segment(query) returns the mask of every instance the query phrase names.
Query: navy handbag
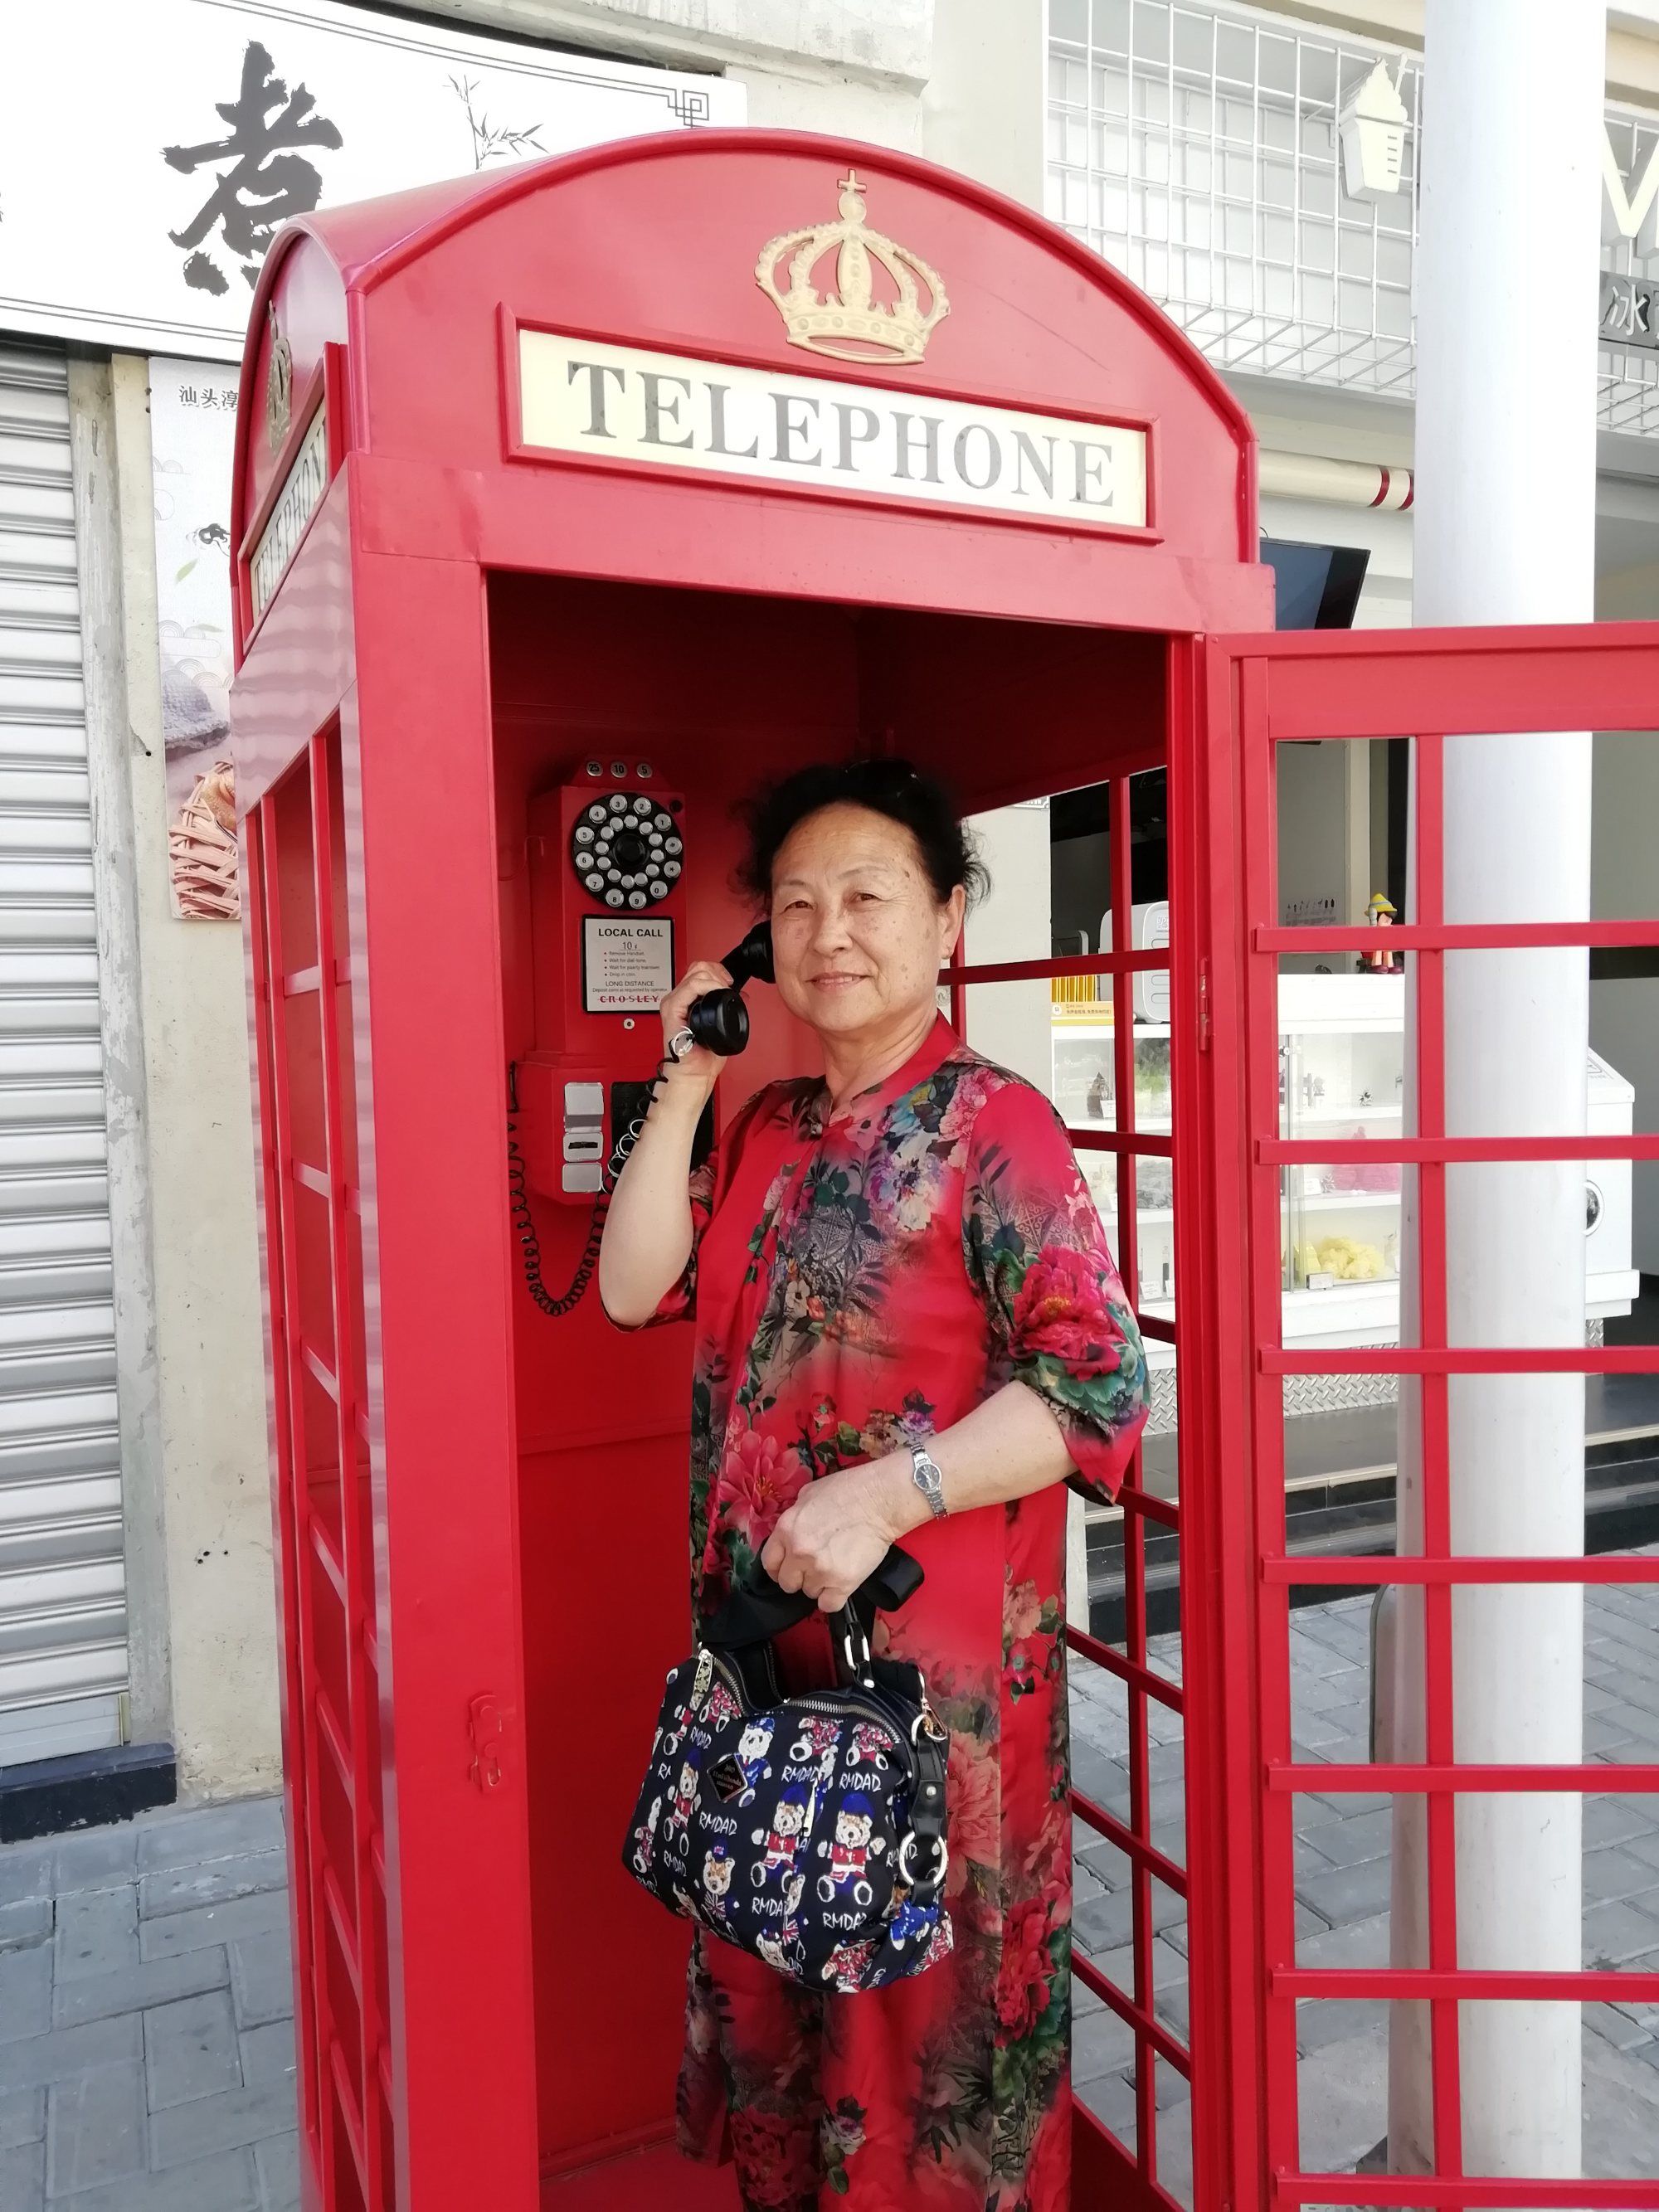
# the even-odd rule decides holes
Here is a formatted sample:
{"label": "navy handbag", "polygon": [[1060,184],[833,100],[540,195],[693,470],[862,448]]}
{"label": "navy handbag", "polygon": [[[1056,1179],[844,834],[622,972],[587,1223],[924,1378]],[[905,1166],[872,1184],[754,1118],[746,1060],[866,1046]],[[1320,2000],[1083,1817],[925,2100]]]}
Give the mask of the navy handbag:
{"label": "navy handbag", "polygon": [[916,1562],[896,1547],[832,1622],[838,1680],[835,1687],[802,1695],[781,1695],[770,1639],[813,1612],[812,1600],[784,1592],[766,1576],[734,1591],[703,1632],[696,1650],[669,1674],[647,1769],[623,1856],[628,1869],[663,1904],[810,1988],[849,1993],[872,1990],[923,1970],[951,1952],[953,1934],[942,1897],[948,1862],[945,1801],[948,1735],[928,1703],[926,1681],[915,1664],[872,1656],[869,1637],[875,1611],[901,1605],[921,1583]]}

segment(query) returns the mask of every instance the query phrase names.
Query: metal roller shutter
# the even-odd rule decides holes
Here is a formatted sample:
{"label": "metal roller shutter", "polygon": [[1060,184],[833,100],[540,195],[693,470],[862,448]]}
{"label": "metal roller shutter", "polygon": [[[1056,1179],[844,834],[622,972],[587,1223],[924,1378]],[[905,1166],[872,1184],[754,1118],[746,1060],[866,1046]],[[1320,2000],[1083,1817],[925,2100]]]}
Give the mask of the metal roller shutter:
{"label": "metal roller shutter", "polygon": [[63,353],[0,341],[0,1765],[118,1742],[127,1670],[124,1554],[104,1101],[66,363]]}

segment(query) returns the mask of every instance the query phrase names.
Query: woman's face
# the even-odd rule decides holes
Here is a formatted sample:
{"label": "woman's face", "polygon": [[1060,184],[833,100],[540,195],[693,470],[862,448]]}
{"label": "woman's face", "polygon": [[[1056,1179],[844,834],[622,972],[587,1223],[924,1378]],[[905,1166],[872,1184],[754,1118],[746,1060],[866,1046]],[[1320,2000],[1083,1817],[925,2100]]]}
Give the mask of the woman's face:
{"label": "woman's face", "polygon": [[824,1034],[853,1041],[901,1028],[933,1002],[938,969],[955,950],[966,901],[960,887],[939,903],[911,831],[884,816],[852,804],[836,803],[803,819],[781,848],[774,866],[771,917],[777,988],[789,1010]]}

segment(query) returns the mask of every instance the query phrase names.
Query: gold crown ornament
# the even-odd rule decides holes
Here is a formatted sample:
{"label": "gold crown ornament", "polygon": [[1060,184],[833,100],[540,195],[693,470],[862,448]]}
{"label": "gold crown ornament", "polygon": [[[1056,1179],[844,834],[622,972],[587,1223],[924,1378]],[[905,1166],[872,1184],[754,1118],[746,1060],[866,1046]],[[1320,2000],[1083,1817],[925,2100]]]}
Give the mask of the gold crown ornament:
{"label": "gold crown ornament", "polygon": [[[763,247],[756,269],[757,284],[780,311],[790,344],[846,360],[883,362],[899,366],[921,361],[932,330],[950,311],[940,276],[917,254],[866,227],[864,185],[851,170],[838,184],[840,219],[780,234]],[[833,278],[821,297],[814,275],[833,254]],[[884,272],[892,298],[878,297],[876,269]],[[778,264],[788,255],[788,289],[779,288]]]}

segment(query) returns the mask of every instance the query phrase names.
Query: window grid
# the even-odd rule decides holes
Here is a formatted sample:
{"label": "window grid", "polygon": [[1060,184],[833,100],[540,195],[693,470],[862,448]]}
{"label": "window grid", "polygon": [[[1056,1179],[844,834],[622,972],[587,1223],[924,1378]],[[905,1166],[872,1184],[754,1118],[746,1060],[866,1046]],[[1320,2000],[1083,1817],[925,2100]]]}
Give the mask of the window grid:
{"label": "window grid", "polygon": [[[1046,212],[1154,297],[1218,367],[1410,399],[1414,390],[1413,268],[1416,242],[1421,61],[1361,39],[1306,30],[1272,16],[1170,0],[1050,0]],[[1373,203],[1350,199],[1343,186],[1337,118],[1380,58],[1396,73],[1407,118],[1399,194]],[[1659,351],[1606,346],[1601,349],[1597,413],[1605,428],[1659,435]],[[1654,121],[1616,109],[1608,112],[1609,141],[1632,194],[1659,138]],[[1616,273],[1659,280],[1659,221],[1651,210],[1641,227],[1649,251],[1620,236],[1604,203],[1604,264]]]}

